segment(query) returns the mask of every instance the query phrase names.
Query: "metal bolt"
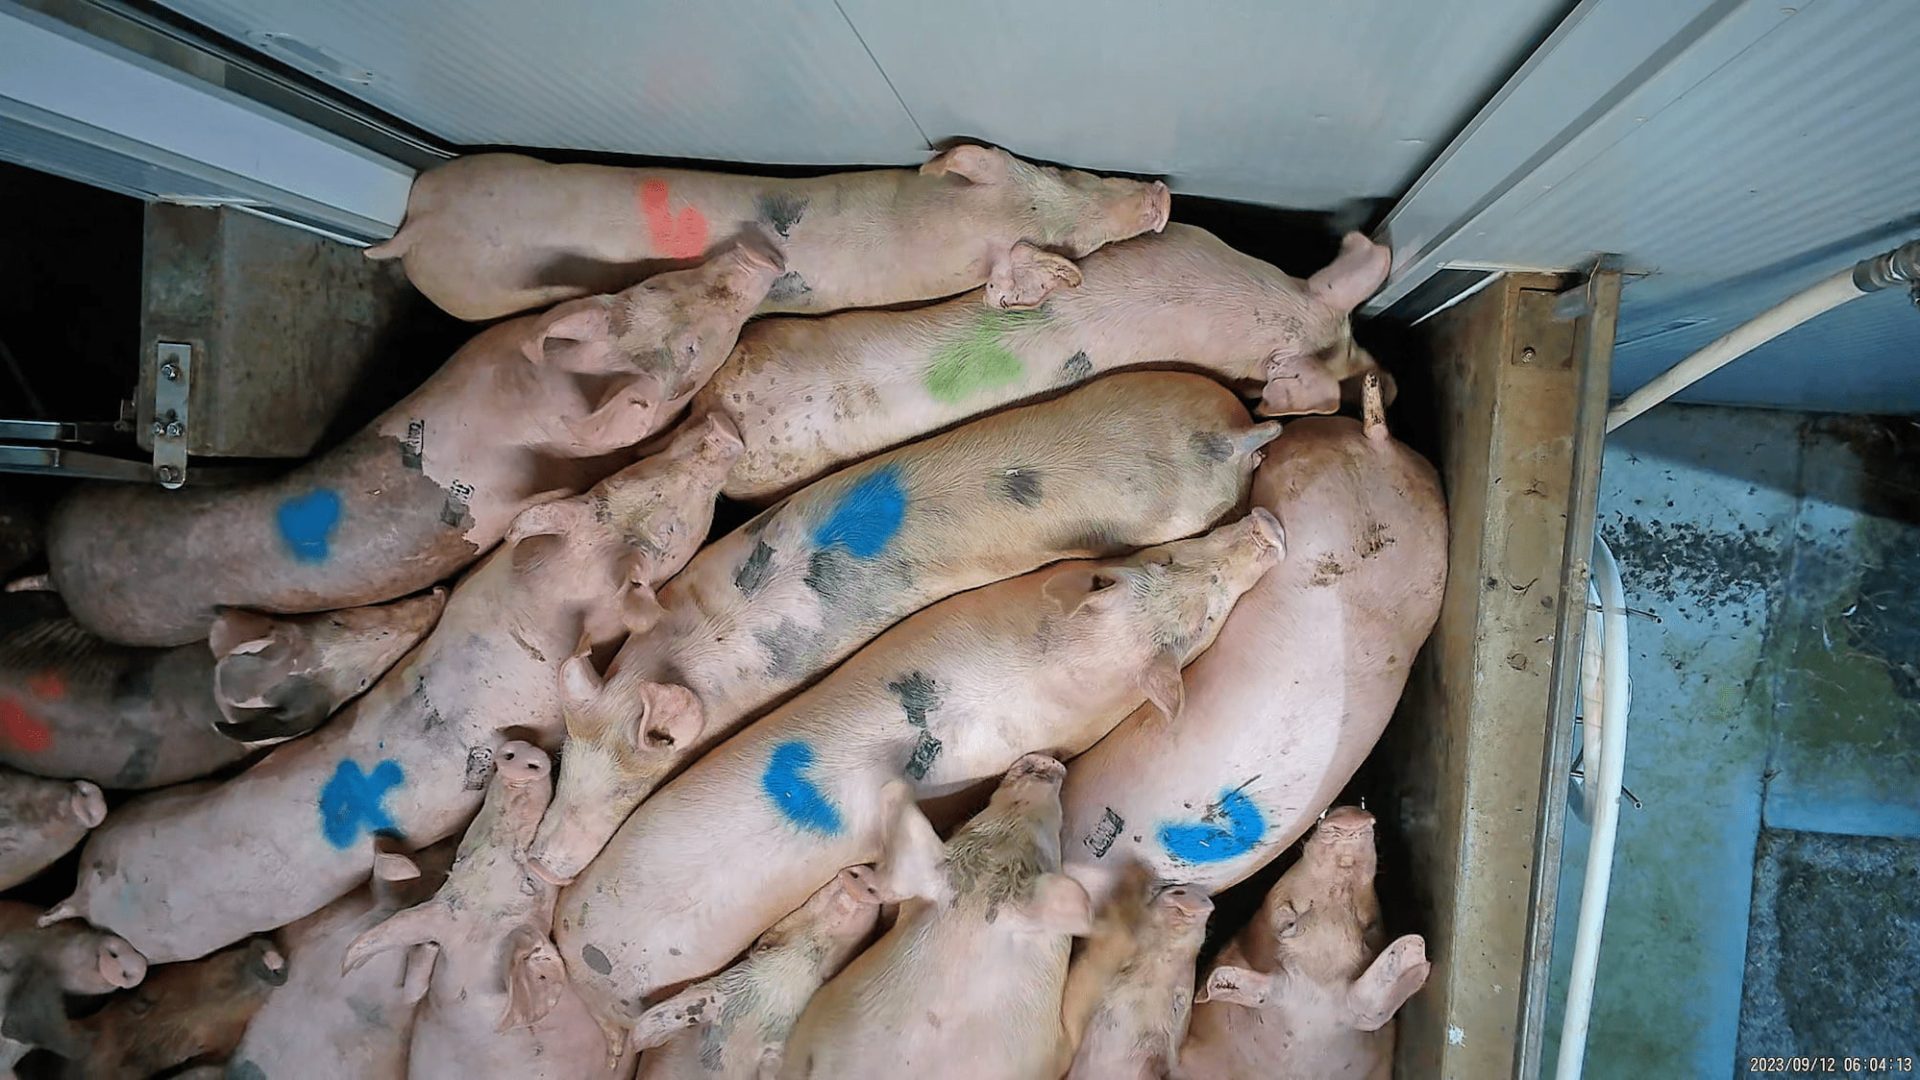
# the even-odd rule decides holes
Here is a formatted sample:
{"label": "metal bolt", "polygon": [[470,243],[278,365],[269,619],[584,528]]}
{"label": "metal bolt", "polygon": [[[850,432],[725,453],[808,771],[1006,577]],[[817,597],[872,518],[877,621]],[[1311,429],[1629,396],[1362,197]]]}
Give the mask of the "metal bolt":
{"label": "metal bolt", "polygon": [[1535,348],[1531,346],[1523,347],[1520,358],[1522,363],[1530,363],[1534,361],[1537,355]]}
{"label": "metal bolt", "polygon": [[165,437],[167,432],[167,426],[164,421],[156,419],[152,425],[152,433],[156,438]]}
{"label": "metal bolt", "polygon": [[179,470],[175,467],[170,465],[162,465],[157,468],[157,477],[162,484],[174,484],[179,482],[180,478]]}
{"label": "metal bolt", "polygon": [[159,370],[162,377],[167,381],[177,381],[180,373],[177,364],[171,362],[167,362],[162,365]]}
{"label": "metal bolt", "polygon": [[167,423],[164,430],[166,437],[173,439],[177,439],[182,437],[184,433],[184,426],[176,420]]}

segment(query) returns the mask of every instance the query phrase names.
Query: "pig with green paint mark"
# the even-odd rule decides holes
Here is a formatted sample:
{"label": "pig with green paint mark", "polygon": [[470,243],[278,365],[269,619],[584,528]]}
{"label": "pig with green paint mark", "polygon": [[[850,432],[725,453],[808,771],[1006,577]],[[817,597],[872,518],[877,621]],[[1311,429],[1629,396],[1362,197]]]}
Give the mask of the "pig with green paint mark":
{"label": "pig with green paint mark", "polygon": [[420,175],[413,185],[403,225],[391,240],[367,250],[370,258],[401,258],[412,282],[440,307],[463,319],[487,319],[592,293],[612,292],[661,269],[685,265],[740,235],[758,234],[778,245],[787,266],[760,311],[814,313],[935,299],[985,286],[995,307],[1029,307],[1079,279],[1071,260],[1109,243],[1164,227],[1171,200],[1166,186],[1033,164],[995,148],[961,144],[938,154],[918,169],[878,169],[794,180],[669,169],[549,164],[517,154],[483,154],[460,158]]}
{"label": "pig with green paint mark", "polygon": [[366,880],[376,839],[392,839],[413,850],[454,834],[477,810],[494,752],[519,735],[559,747],[562,729],[559,668],[584,638],[605,651],[653,616],[652,586],[682,567],[709,529],[717,487],[740,445],[722,418],[709,418],[682,430],[670,447],[613,475],[582,496],[536,506],[519,515],[501,546],[457,584],[433,633],[363,696],[317,732],[280,746],[249,770],[217,786],[187,785],[153,793],[118,807],[83,849],[77,890],[50,917],[81,916],[130,938],[157,961],[199,957],[251,932],[277,928],[317,910]]}
{"label": "pig with green paint mark", "polygon": [[[734,732],[743,721],[801,688],[898,620],[936,600],[1064,558],[1106,556],[1196,533],[1238,508],[1260,447],[1278,433],[1278,423],[1254,424],[1231,392],[1200,376],[1175,373],[1129,373],[1098,381],[1054,401],[1011,410],[860,464],[812,485],[704,550],[659,594],[664,614],[650,633],[631,637],[610,666],[609,684],[656,683],[636,712],[668,706],[658,684],[688,689],[704,720],[678,724],[687,734],[670,738],[671,768]],[[640,796],[586,779],[567,764],[552,823],[535,843],[534,864],[559,883],[577,875]],[[603,744],[618,755],[654,756],[661,747]]]}
{"label": "pig with green paint mark", "polygon": [[1336,260],[1304,281],[1237,251],[1200,228],[1172,224],[1163,233],[1105,247],[1081,261],[1082,283],[1030,311],[1002,311],[975,294],[908,311],[859,311],[812,319],[767,319],[747,327],[732,355],[695,399],[693,410],[725,413],[741,431],[746,448],[724,491],[730,498],[768,499],[851,461],[1014,402],[1058,391],[1113,370],[1153,365],[1200,369],[1260,396],[1263,414],[1331,413],[1356,392],[1359,377],[1379,366],[1353,339],[1349,313],[1381,284],[1389,270],[1390,251],[1356,233],[1347,235]]}
{"label": "pig with green paint mark", "polygon": [[1216,893],[1244,879],[1292,844],[1342,789],[1378,740],[1399,701],[1413,662],[1438,617],[1447,571],[1447,513],[1438,478],[1428,461],[1389,435],[1377,381],[1364,379],[1364,420],[1331,416],[1292,421],[1254,477],[1252,503],[1274,514],[1286,527],[1291,557],[1240,601],[1213,648],[1185,673],[1187,716],[1179,728],[1168,728],[1147,712],[1129,718],[1096,748],[1074,762],[1064,791],[1069,865],[1144,862],[1162,880],[1191,883]]}
{"label": "pig with green paint mark", "polygon": [[717,970],[837,872],[879,855],[887,782],[905,781],[917,799],[951,794],[1002,772],[1024,754],[1044,750],[1068,757],[1094,743],[1145,698],[1172,716],[1180,711],[1180,668],[1205,649],[1235,600],[1280,558],[1281,533],[1270,515],[1260,512],[1205,534],[1108,562],[1071,562],[951,597],[906,618],[804,692],[708,753],[639,807],[561,897],[555,934],[571,976],[605,1023],[631,1026],[652,993]]}
{"label": "pig with green paint mark", "polygon": [[422,387],[333,451],[270,482],[172,491],[132,484],[82,486],[56,508],[47,532],[50,573],[46,583],[60,592],[77,621],[108,640],[137,645],[178,645],[204,636],[222,606],[277,612],[327,611],[387,600],[426,588],[464,568],[500,540],[521,509],[580,491],[633,458],[630,447],[661,429],[730,351],[742,326],[780,269],[775,256],[743,244],[695,268],[490,328],[471,341]]}

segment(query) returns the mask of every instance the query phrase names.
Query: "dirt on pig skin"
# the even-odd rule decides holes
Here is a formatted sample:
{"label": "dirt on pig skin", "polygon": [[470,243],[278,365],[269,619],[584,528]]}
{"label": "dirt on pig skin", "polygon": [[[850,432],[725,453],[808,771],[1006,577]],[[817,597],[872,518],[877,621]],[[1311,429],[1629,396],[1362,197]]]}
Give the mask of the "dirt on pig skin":
{"label": "dirt on pig skin", "polygon": [[631,637],[609,669],[691,689],[704,711],[704,730],[684,749],[683,760],[719,742],[746,720],[806,685],[898,620],[940,599],[1062,559],[1104,557],[1198,533],[1238,509],[1261,447],[1280,432],[1277,422],[1255,424],[1232,393],[1201,375],[1138,371],[1098,380],[1058,399],[1004,412],[861,463],[809,486],[702,551],[660,594],[665,613],[652,633]]}
{"label": "dirt on pig skin", "polygon": [[208,1057],[225,1058],[238,1044],[250,1018],[288,977],[287,959],[267,938],[259,938],[195,962],[157,966],[132,994],[112,1000],[105,1008],[78,1023],[90,1045],[84,1055],[70,1059],[62,1075],[67,1080],[143,1080],[182,1064]]}
{"label": "dirt on pig skin", "polygon": [[1423,986],[1430,970],[1421,937],[1409,934],[1386,945],[1373,883],[1376,865],[1373,817],[1356,807],[1329,810],[1304,846],[1300,860],[1275,883],[1252,922],[1219,953],[1201,988],[1175,1076],[1183,1080],[1229,1080],[1250,1076],[1310,1080],[1333,1076],[1387,1080],[1392,1070],[1394,1013]]}
{"label": "dirt on pig skin", "polygon": [[886,852],[878,868],[882,895],[902,903],[894,926],[816,994],[791,1033],[778,1074],[783,1080],[889,1080],[902,1076],[959,1080],[986,1077],[1050,1080],[1063,1074],[1072,1053],[1061,1019],[1071,939],[1092,932],[1090,900],[1079,884],[1060,872],[1059,761],[1034,753],[1015,761],[985,809],[943,845],[900,784],[889,788]]}
{"label": "dirt on pig skin", "polygon": [[205,636],[221,606],[285,613],[331,610],[379,602],[421,590],[457,572],[495,544],[521,509],[580,491],[633,457],[630,447],[659,430],[732,349],[742,323],[769,288],[777,266],[764,254],[742,247],[689,270],[656,278],[621,294],[581,302],[585,306],[502,323],[481,333],[418,390],[338,448],[269,482],[171,492],[139,484],[81,486],[56,507],[48,532],[50,578],[78,622],[109,640],[138,645],[177,645]]}
{"label": "dirt on pig skin", "polygon": [[1072,262],[1105,244],[1165,227],[1171,199],[1164,183],[1116,179],[1029,163],[992,147],[959,145],[936,155],[918,170],[880,169],[803,179],[778,179],[681,170],[550,164],[512,153],[462,157],[423,174],[413,184],[403,225],[393,239],[368,250],[369,258],[401,258],[411,281],[441,308],[461,318],[481,320],[626,286],[668,267],[681,266],[745,233],[766,236],[784,256],[785,271],[762,304],[761,312],[821,313],[851,307],[879,307],[954,295],[985,285],[995,306],[1029,307],[1080,279]]}
{"label": "dirt on pig skin", "polygon": [[1272,516],[1259,512],[1208,533],[1105,563],[1067,563],[949,598],[902,621],[801,694],[728,740],[640,805],[561,897],[555,935],[575,984],[606,1023],[630,1027],[648,995],[719,969],[843,867],[873,860],[881,847],[884,785],[907,781],[917,799],[951,794],[1002,772],[1022,755],[1042,748],[1070,756],[1095,742],[1145,698],[1178,715],[1181,666],[1205,648],[1237,598],[1281,557],[1282,540]]}
{"label": "dirt on pig skin", "polygon": [[1081,262],[1083,282],[1030,311],[999,311],[976,293],[905,312],[852,311],[821,318],[770,318],[750,323],[728,360],[695,399],[693,410],[725,412],[740,429],[747,448],[724,488],[729,498],[766,501],[845,464],[1012,403],[1060,391],[1115,370],[1152,365],[1197,369],[1262,396],[1262,414],[1331,413],[1377,362],[1354,342],[1349,315],[1385,279],[1389,250],[1352,233],[1335,261],[1304,281],[1233,249],[1203,229],[1175,224],[1162,233],[1104,247]]}
{"label": "dirt on pig skin", "polygon": [[1256,473],[1250,502],[1275,514],[1287,531],[1288,558],[1241,599],[1210,650],[1184,673],[1187,715],[1173,728],[1144,711],[1129,718],[1095,748],[1074,761],[1065,789],[1069,873],[1081,866],[1143,862],[1160,878],[1219,892],[1245,878],[1295,842],[1342,789],[1379,739],[1399,700],[1412,664],[1438,617],[1447,567],[1447,509],[1432,465],[1388,435],[1375,388],[1364,420],[1320,416],[1290,422]]}
{"label": "dirt on pig skin", "polygon": [[777,1068],[790,1030],[815,992],[869,942],[879,914],[881,895],[872,867],[847,867],[798,909],[760,936],[743,961],[653,1006],[635,1023],[634,1043],[643,1050],[637,1080],[760,1080]]}
{"label": "dirt on pig skin", "polygon": [[86,834],[105,819],[107,808],[101,789],[91,782],[51,780],[0,767],[0,889],[8,889],[28,880],[77,846]]}
{"label": "dirt on pig skin", "polygon": [[375,839],[393,839],[414,850],[456,833],[479,807],[495,751],[523,733],[557,749],[563,736],[558,669],[584,639],[607,650],[651,611],[652,586],[682,567],[710,526],[717,487],[740,445],[718,418],[686,426],[668,448],[609,477],[582,496],[532,508],[518,518],[504,542],[454,587],[433,633],[370,690],[314,733],[280,746],[248,770],[218,785],[187,785],[149,794],[117,807],[83,850],[75,893],[55,909],[54,917],[79,917],[122,934],[159,962],[192,959],[253,933],[283,927],[349,892],[367,878]]}
{"label": "dirt on pig skin", "polygon": [[75,922],[40,927],[41,911],[32,905],[0,900],[0,1033],[0,1074],[10,1075],[11,1067],[36,1046],[68,1058],[87,1052],[86,1035],[69,1019],[67,996],[97,996],[140,985],[148,970],[147,959],[122,938]]}

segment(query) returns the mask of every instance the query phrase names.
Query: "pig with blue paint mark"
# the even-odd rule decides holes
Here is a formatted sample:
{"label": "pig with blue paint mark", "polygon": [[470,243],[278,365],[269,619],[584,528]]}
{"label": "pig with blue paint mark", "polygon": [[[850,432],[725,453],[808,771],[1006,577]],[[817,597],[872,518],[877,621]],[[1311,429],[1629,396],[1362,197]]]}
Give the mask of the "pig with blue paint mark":
{"label": "pig with blue paint mark", "polygon": [[1203,229],[1175,224],[1163,232],[1104,247],[1081,261],[1082,284],[1053,295],[1037,310],[1003,311],[974,294],[906,311],[853,311],[822,318],[776,318],[757,321],[744,330],[732,355],[695,399],[693,409],[729,415],[747,446],[724,491],[735,499],[758,500],[776,497],[839,466],[1006,405],[1059,391],[1114,370],[1154,365],[1203,370],[1259,396],[1262,414],[1330,413],[1358,392],[1359,377],[1380,367],[1353,339],[1349,313],[1379,287],[1390,269],[1390,251],[1355,232],[1347,235],[1335,260],[1303,281],[1231,248]]}
{"label": "pig with blue paint mark", "polygon": [[[689,689],[705,718],[690,737],[675,745],[677,765],[718,742],[750,717],[800,689],[888,627],[934,601],[1065,558],[1106,556],[1196,533],[1238,509],[1261,446],[1278,434],[1278,423],[1255,424],[1231,392],[1198,375],[1128,373],[1095,382],[1057,400],[1011,410],[862,463],[803,490],[703,551],[659,594],[664,613],[652,631],[631,637],[610,666],[609,680],[642,679]],[[555,821],[594,817],[599,829],[544,829],[534,859],[559,882],[577,875],[638,798],[619,798],[604,785],[572,786],[564,768]]]}
{"label": "pig with blue paint mark", "polygon": [[881,169],[784,179],[685,170],[546,163],[523,155],[494,153],[462,157],[419,175],[411,190],[403,224],[391,241],[367,249],[371,259],[401,258],[414,285],[444,310],[464,319],[487,319],[591,293],[617,290],[649,274],[688,263],[748,231],[774,237],[787,267],[760,310],[806,313],[892,305],[953,295],[983,286],[998,306],[1031,305],[1079,279],[1071,261],[1105,244],[1164,227],[1171,202],[1166,185],[1038,165],[988,146],[958,145],[937,154],[918,169]]}
{"label": "pig with blue paint mark", "polygon": [[524,866],[527,847],[552,795],[551,759],[537,747],[515,739],[498,748],[485,800],[465,835],[444,884],[430,899],[394,914],[364,932],[346,947],[341,969],[349,975],[370,960],[397,951],[415,951],[407,963],[424,965],[426,989],[408,1051],[407,1076],[415,1080],[458,1080],[507,1075],[535,1080],[583,1080],[624,1075],[631,1056],[622,1046],[610,1054],[600,1030],[567,981],[565,970],[549,939],[555,891],[532,876]]}
{"label": "pig with blue paint mark", "polygon": [[1216,893],[1242,880],[1291,845],[1339,793],[1376,743],[1400,699],[1411,665],[1438,617],[1447,569],[1447,521],[1445,501],[1432,465],[1388,434],[1378,382],[1367,378],[1363,418],[1310,418],[1290,423],[1254,476],[1252,503],[1274,514],[1286,527],[1290,557],[1239,602],[1213,647],[1185,673],[1187,714],[1175,728],[1143,709],[1073,764],[1064,790],[1070,865],[1143,861],[1163,880],[1191,883]]}
{"label": "pig with blue paint mark", "polygon": [[992,1077],[1013,1080],[1054,1080],[1063,1074],[1073,1053],[1062,1010],[1072,938],[1092,932],[1090,897],[1076,881],[1061,872],[1059,784],[1064,771],[1057,759],[1028,753],[1009,767],[986,808],[943,844],[907,794],[895,786],[880,873],[882,896],[901,903],[898,919],[886,934],[815,995],[790,1036],[777,1076],[784,1080],[889,1080],[904,1076],[934,1080]]}
{"label": "pig with blue paint mark", "polygon": [[1306,1080],[1334,1077],[1386,1080],[1393,1074],[1394,1014],[1425,982],[1431,970],[1421,936],[1409,934],[1386,944],[1374,882],[1376,863],[1374,818],[1355,806],[1329,810],[1304,845],[1300,858],[1272,887],[1254,918],[1218,955],[1198,995],[1175,1075],[1180,1080],[1235,1080],[1246,1077]]}
{"label": "pig with blue paint mark", "polygon": [[776,256],[743,243],[694,269],[663,275],[615,295],[595,297],[489,328],[457,353],[427,383],[340,447],[274,481],[172,492],[138,484],[81,487],[56,508],[48,530],[49,578],[80,623],[108,640],[137,645],[177,645],[204,636],[221,606],[276,612],[324,611],[384,601],[431,586],[466,567],[500,540],[521,509],[578,492],[633,459],[630,447],[661,429],[725,357],[779,270]]}
{"label": "pig with blue paint mark", "polygon": [[642,1012],[648,995],[719,969],[843,867],[873,860],[883,831],[882,791],[890,780],[904,781],[920,799],[955,793],[1004,771],[1024,754],[1044,750],[1066,756],[1086,750],[1144,699],[1171,715],[1180,713],[1180,668],[1205,649],[1235,601],[1281,557],[1280,529],[1264,510],[1203,535],[1113,561],[1067,563],[951,597],[903,620],[804,692],[727,740],[641,805],[561,897],[555,936],[575,982],[604,1021],[629,1026]]}
{"label": "pig with blue paint mark", "polygon": [[710,418],[684,428],[667,449],[631,465],[580,496],[531,508],[517,518],[504,543],[456,585],[433,632],[376,685],[319,730],[275,749],[249,770],[217,786],[187,785],[144,796],[115,809],[83,850],[77,890],[52,915],[85,917],[134,941],[158,961],[201,956],[249,933],[279,927],[317,910],[365,881],[377,838],[414,850],[456,833],[478,808],[495,750],[518,735],[558,748],[563,735],[558,670],[584,638],[604,652],[653,617],[652,586],[684,566],[710,526],[716,491],[740,444],[723,420]]}

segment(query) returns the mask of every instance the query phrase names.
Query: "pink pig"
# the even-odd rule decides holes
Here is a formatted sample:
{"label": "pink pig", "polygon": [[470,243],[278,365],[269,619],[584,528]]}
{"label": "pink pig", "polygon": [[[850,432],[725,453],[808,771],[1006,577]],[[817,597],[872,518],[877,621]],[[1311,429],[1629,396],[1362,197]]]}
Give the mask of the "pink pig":
{"label": "pink pig", "polygon": [[1067,1080],[1165,1080],[1174,1064],[1190,1018],[1196,962],[1214,904],[1197,888],[1153,882],[1136,864],[1113,892],[1084,948],[1073,959],[1066,986],[1062,1017],[1074,1056]]}
{"label": "pink pig", "polygon": [[733,419],[747,446],[724,491],[738,499],[769,499],[842,465],[1016,401],[1047,395],[1113,370],[1171,363],[1204,371],[1261,395],[1262,414],[1332,413],[1377,363],[1353,341],[1349,312],[1377,288],[1389,270],[1390,253],[1357,233],[1348,235],[1336,260],[1304,281],[1235,250],[1201,228],[1171,224],[1163,234],[1110,245],[1084,259],[1080,287],[1053,295],[1038,311],[1002,311],[975,294],[904,312],[853,311],[822,318],[776,318],[757,321],[744,330],[732,355],[695,399],[694,411],[719,411]]}
{"label": "pink pig", "polygon": [[1400,699],[1412,662],[1437,618],[1446,574],[1447,513],[1436,475],[1427,461],[1387,435],[1377,386],[1369,375],[1365,423],[1346,418],[1312,418],[1290,423],[1255,476],[1252,504],[1270,510],[1286,526],[1290,557],[1239,602],[1213,647],[1185,673],[1187,712],[1175,727],[1144,711],[1129,718],[1098,746],[1074,762],[1064,791],[1070,863],[1141,860],[1161,879],[1190,883],[1217,892],[1243,879],[1293,843],[1343,787],[1374,746]]}
{"label": "pink pig", "polygon": [[0,889],[9,889],[33,877],[78,845],[87,833],[105,819],[107,808],[100,788],[89,781],[55,781],[0,767]]}
{"label": "pink pig", "polygon": [[251,1018],[288,978],[288,961],[269,938],[260,937],[193,962],[158,966],[135,992],[113,999],[100,1011],[79,1022],[87,1047],[84,1054],[73,1056],[62,1076],[68,1080],[139,1080],[165,1074],[175,1066],[210,1057],[225,1058],[239,1042]]}
{"label": "pink pig", "polygon": [[999,307],[1035,306],[1053,290],[1080,280],[1072,262],[1104,244],[1164,227],[1171,201],[1166,186],[1035,165],[992,147],[960,145],[939,154],[917,170],[883,169],[803,179],[776,179],[682,170],[548,164],[516,154],[484,154],[457,159],[416,179],[403,225],[393,240],[367,250],[372,259],[401,258],[413,283],[440,307],[464,319],[487,319],[587,294],[613,291],[666,267],[682,265],[747,232],[776,237],[787,267],[760,310],[817,313],[852,307],[877,307],[948,296],[986,285],[990,302]]}
{"label": "pink pig", "polygon": [[382,601],[423,589],[466,567],[501,538],[519,510],[577,492],[630,459],[628,448],[661,428],[726,355],[778,269],[771,256],[744,244],[694,269],[657,278],[621,293],[495,326],[480,334],[414,393],[337,449],[271,482],[170,492],[136,484],[80,487],[57,507],[47,533],[51,580],[79,622],[110,640],[143,645],[176,645],[205,635],[221,605],[284,613],[329,610]]}
{"label": "pink pig", "polygon": [[64,995],[96,996],[139,985],[147,973],[148,961],[123,938],[77,923],[38,927],[39,909],[20,903],[0,900],[0,1032],[0,1075],[11,1075],[12,1067],[36,1045],[70,1058],[86,1051],[86,1040],[68,1016]]}
{"label": "pink pig", "polygon": [[395,836],[414,849],[452,835],[476,811],[495,749],[519,732],[559,745],[562,727],[558,669],[584,637],[606,649],[653,612],[651,585],[683,566],[710,526],[715,491],[740,445],[723,420],[715,418],[685,428],[668,449],[624,469],[583,495],[523,511],[501,546],[457,584],[433,633],[375,686],[320,730],[278,748],[240,776],[216,786],[187,785],[144,796],[116,809],[88,841],[75,894],[50,917],[84,916],[135,941],[155,960],[189,960],[253,932],[282,926],[353,890],[368,874],[374,837]]}
{"label": "pink pig", "polygon": [[1300,860],[1272,888],[1252,922],[1220,953],[1199,996],[1175,1075],[1183,1080],[1229,1080],[1255,1076],[1286,1080],[1314,1080],[1334,1076],[1386,1080],[1392,1073],[1393,1015],[1424,983],[1430,970],[1421,937],[1407,934],[1382,948],[1379,907],[1373,884],[1376,863],[1373,817],[1355,807],[1331,810],[1305,844]]}

